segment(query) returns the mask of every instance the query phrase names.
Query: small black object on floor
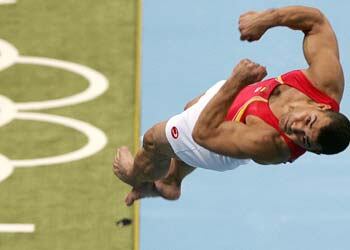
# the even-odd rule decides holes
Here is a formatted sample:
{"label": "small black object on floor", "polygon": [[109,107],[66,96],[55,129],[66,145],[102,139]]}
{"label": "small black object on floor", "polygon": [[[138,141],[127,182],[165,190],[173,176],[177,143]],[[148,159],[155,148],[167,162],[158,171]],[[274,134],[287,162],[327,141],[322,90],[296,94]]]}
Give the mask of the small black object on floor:
{"label": "small black object on floor", "polygon": [[128,218],[124,218],[122,219],[121,219],[115,222],[116,226],[121,227],[127,226],[132,224],[132,220]]}

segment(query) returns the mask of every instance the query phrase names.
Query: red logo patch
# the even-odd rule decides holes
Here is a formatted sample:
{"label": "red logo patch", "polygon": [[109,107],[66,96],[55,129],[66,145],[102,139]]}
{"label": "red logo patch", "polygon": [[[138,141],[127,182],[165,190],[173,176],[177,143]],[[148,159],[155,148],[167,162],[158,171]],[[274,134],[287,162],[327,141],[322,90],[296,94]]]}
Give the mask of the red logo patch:
{"label": "red logo patch", "polygon": [[176,127],[172,127],[171,130],[171,134],[174,139],[177,139],[179,135],[178,129]]}

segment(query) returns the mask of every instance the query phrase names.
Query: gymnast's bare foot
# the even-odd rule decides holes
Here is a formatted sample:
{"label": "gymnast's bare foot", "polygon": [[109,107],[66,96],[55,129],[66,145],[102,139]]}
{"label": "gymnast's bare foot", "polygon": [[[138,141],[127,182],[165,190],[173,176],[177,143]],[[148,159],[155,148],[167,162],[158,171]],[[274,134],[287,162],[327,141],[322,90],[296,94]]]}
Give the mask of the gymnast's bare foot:
{"label": "gymnast's bare foot", "polygon": [[167,179],[163,179],[161,180],[155,181],[155,185],[157,190],[163,198],[170,200],[178,200],[181,194],[181,188],[180,184],[175,181],[168,181]]}
{"label": "gymnast's bare foot", "polygon": [[137,200],[148,197],[162,197],[168,200],[177,200],[180,196],[181,192],[181,188],[180,187],[177,183],[173,182],[168,182],[167,180],[163,179],[162,180],[158,180],[153,183],[148,182],[143,184],[139,187],[135,188],[135,186],[132,190],[127,196],[125,200],[126,205],[130,206]]}
{"label": "gymnast's bare foot", "polygon": [[128,184],[133,186],[134,182],[135,182],[133,174],[133,171],[134,159],[131,153],[127,147],[124,146],[117,149],[116,155],[114,159],[113,166],[113,170],[115,174],[119,179]]}

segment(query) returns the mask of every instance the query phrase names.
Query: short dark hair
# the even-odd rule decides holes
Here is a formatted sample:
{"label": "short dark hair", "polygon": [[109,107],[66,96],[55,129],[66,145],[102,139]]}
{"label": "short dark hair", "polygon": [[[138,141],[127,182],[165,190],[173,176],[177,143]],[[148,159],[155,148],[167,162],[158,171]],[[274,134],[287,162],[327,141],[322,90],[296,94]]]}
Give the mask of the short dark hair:
{"label": "short dark hair", "polygon": [[321,146],[321,154],[328,154],[326,155],[335,154],[341,152],[347,148],[349,144],[350,140],[350,122],[348,118],[344,115],[340,113],[328,110],[324,112],[331,120],[330,124],[326,126],[321,128],[318,137],[317,141]]}

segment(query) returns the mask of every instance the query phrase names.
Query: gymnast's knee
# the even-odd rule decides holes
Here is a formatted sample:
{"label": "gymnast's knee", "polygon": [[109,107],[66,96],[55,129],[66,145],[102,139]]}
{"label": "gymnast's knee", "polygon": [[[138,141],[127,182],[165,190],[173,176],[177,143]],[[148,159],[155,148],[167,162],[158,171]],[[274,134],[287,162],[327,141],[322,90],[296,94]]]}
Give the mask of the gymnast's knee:
{"label": "gymnast's knee", "polygon": [[165,131],[166,125],[166,121],[158,123],[152,127],[144,134],[143,141],[143,149],[147,152],[154,154],[170,157],[174,157],[172,152],[171,147],[167,139]]}
{"label": "gymnast's knee", "polygon": [[148,129],[146,133],[144,134],[143,139],[143,148],[147,151],[152,152],[156,152],[157,147],[157,143],[156,136],[157,132],[156,129],[157,129],[154,125],[152,128]]}

